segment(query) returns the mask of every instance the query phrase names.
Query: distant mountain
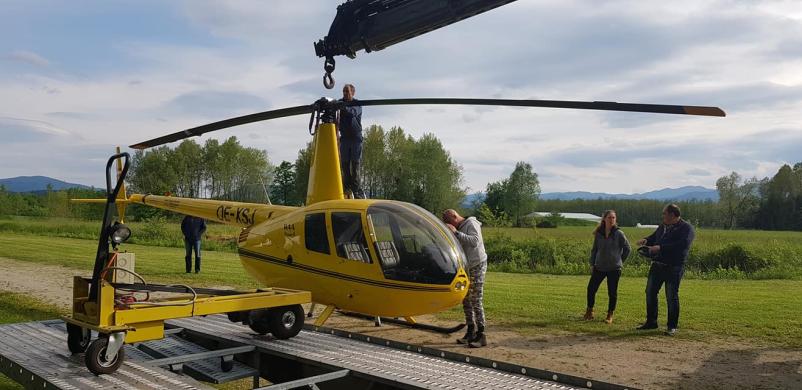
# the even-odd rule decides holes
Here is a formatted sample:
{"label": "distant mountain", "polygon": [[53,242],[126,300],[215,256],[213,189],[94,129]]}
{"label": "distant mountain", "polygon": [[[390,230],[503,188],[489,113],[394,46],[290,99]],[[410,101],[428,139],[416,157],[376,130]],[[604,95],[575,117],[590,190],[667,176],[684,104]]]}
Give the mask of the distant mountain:
{"label": "distant mountain", "polygon": [[[665,201],[687,201],[694,200],[705,201],[707,200],[718,201],[718,195],[717,190],[698,186],[686,186],[678,188],[667,188],[643,193],[629,194],[613,194],[581,191],[569,192],[560,192],[542,193],[539,199],[550,200],[564,200],[583,199],[587,200],[602,199],[645,199]],[[470,208],[475,203],[482,201],[485,197],[485,193],[474,193],[467,195],[463,200],[461,205],[465,208]]]}
{"label": "distant mountain", "polygon": [[667,201],[671,200],[676,201],[699,200],[703,201],[707,200],[718,201],[718,195],[717,190],[698,186],[686,186],[678,188],[667,188],[643,193],[629,194],[617,194],[582,192],[561,192],[545,193],[541,194],[540,199],[557,199],[561,200],[584,199],[645,199]]}
{"label": "distant mountain", "polygon": [[462,202],[461,206],[464,208],[470,208],[474,206],[474,204],[478,203],[483,201],[485,197],[485,193],[477,192],[479,193],[475,193],[466,195]]}
{"label": "distant mountain", "polygon": [[59,190],[73,188],[90,188],[89,186],[61,181],[53,178],[42,176],[19,176],[19,177],[0,179],[0,183],[7,191],[14,192],[38,192],[47,190],[48,185],[51,185],[53,190]]}

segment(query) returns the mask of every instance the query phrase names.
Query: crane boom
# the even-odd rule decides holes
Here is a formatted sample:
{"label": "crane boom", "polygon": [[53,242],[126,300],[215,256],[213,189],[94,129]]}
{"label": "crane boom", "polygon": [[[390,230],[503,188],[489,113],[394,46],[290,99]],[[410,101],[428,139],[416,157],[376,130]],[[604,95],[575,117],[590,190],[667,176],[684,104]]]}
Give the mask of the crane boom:
{"label": "crane boom", "polygon": [[327,88],[333,87],[333,80],[330,76],[334,69],[334,56],[345,55],[353,59],[360,50],[368,52],[377,51],[414,37],[437,29],[506,4],[516,0],[350,0],[338,6],[336,15],[330,27],[328,35],[314,44],[317,56],[326,58],[325,69],[331,85],[324,80]]}

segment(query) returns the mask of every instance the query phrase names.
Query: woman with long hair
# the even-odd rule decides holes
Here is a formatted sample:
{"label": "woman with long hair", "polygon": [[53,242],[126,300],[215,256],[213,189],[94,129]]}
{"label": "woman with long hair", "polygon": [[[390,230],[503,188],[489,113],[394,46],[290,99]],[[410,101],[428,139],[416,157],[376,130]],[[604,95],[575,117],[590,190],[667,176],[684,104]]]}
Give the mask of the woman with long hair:
{"label": "woman with long hair", "polygon": [[622,272],[623,263],[630,253],[631,247],[624,233],[618,228],[616,212],[612,210],[608,210],[603,213],[601,221],[594,231],[594,242],[590,256],[591,276],[587,288],[587,307],[584,320],[593,320],[594,314],[595,296],[602,282],[606,277],[609,299],[607,315],[605,322],[611,324],[613,320],[613,314],[616,308],[618,283]]}

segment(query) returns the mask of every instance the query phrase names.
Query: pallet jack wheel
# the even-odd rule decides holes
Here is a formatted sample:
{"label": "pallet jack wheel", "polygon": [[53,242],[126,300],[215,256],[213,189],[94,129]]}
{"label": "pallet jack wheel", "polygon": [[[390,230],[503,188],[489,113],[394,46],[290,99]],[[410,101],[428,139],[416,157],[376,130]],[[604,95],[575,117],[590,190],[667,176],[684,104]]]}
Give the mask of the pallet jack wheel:
{"label": "pallet jack wheel", "polygon": [[70,323],[66,323],[68,337],[67,339],[68,347],[71,353],[74,354],[82,353],[86,351],[91,341],[91,330],[82,328],[80,326]]}
{"label": "pallet jack wheel", "polygon": [[265,335],[270,332],[270,329],[268,319],[268,310],[262,309],[258,310],[254,310],[250,311],[248,319],[248,326],[256,333],[261,335]]}
{"label": "pallet jack wheel", "polygon": [[85,363],[90,372],[96,375],[106,374],[110,374],[116,371],[120,366],[124,359],[124,348],[120,348],[119,352],[109,362],[105,357],[107,347],[109,342],[107,337],[100,337],[90,344],[85,356]]}
{"label": "pallet jack wheel", "polygon": [[292,305],[288,306],[278,307],[269,309],[267,315],[267,321],[270,332],[276,339],[288,339],[297,335],[303,327],[304,321],[304,312],[301,305]]}

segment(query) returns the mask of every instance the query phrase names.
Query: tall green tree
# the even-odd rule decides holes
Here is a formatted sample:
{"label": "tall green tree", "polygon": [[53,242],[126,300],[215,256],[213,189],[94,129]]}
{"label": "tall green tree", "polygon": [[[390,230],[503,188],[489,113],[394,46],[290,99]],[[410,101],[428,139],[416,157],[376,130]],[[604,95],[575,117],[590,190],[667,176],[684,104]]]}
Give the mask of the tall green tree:
{"label": "tall green tree", "polygon": [[751,220],[759,205],[758,191],[757,187],[759,182],[756,178],[750,179],[743,182],[741,176],[733,171],[730,175],[724,176],[717,180],[716,185],[719,196],[719,209],[721,214],[722,224],[725,228],[734,229],[739,223],[746,223]]}
{"label": "tall green tree", "polygon": [[314,157],[314,142],[309,142],[304,149],[299,150],[294,166],[295,166],[295,188],[296,197],[300,200],[301,204],[305,204],[308,190],[309,172],[311,168]]}
{"label": "tall green tree", "polygon": [[537,178],[537,174],[532,169],[532,165],[522,161],[516,164],[507,184],[507,189],[504,193],[504,201],[510,214],[520,227],[523,222],[523,217],[527,214],[535,211],[535,204],[540,194],[540,183]]}
{"label": "tall green tree", "polygon": [[275,170],[274,178],[270,188],[271,199],[274,203],[286,205],[298,205],[301,203],[296,190],[296,174],[294,165],[287,161],[283,161]]}

